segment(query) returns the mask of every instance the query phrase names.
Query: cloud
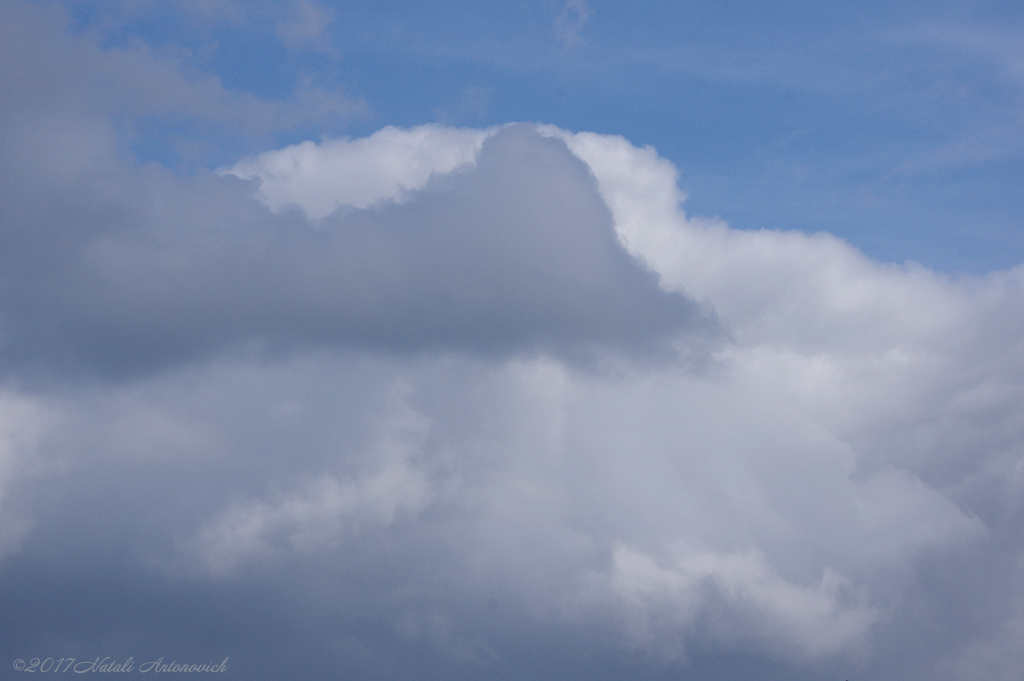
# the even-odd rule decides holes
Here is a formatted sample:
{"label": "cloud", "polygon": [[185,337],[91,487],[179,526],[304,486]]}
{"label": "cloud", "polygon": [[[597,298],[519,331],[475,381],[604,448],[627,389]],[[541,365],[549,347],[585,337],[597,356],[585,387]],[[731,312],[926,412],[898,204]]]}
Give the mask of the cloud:
{"label": "cloud", "polygon": [[335,475],[325,474],[303,485],[300,490],[269,503],[261,501],[235,505],[201,528],[196,536],[183,543],[184,552],[193,554],[204,569],[214,575],[228,576],[243,564],[282,552],[307,552],[338,544],[347,534],[356,535],[385,527],[405,515],[417,513],[428,504],[433,493],[428,476],[415,465],[430,424],[422,415],[399,404],[398,410],[379,426],[381,432],[372,452],[365,455],[373,469],[359,474],[355,479],[342,482]]}
{"label": "cloud", "polygon": [[[652,641],[671,641],[672,635],[692,630],[699,611],[715,611],[718,618],[732,610],[733,620],[714,624],[716,634],[729,638],[746,637],[782,643],[792,655],[813,658],[847,652],[851,645],[863,645],[870,626],[878,620],[878,612],[860,603],[843,603],[842,591],[849,581],[827,569],[817,584],[806,586],[795,585],[779,577],[758,552],[724,554],[691,552],[670,568],[662,568],[649,556],[622,545],[614,553],[615,582],[630,608],[629,634],[643,646],[650,646]],[[747,619],[746,627],[735,619]],[[664,631],[666,623],[675,631]]]}
{"label": "cloud", "polygon": [[558,35],[565,45],[572,46],[583,41],[580,35],[593,12],[584,0],[567,0],[563,10],[555,20],[555,28]]}
{"label": "cloud", "polygon": [[154,127],[165,132],[144,140],[148,145],[173,146],[177,141],[185,153],[192,146],[200,162],[217,153],[214,146],[232,142],[243,149],[255,139],[263,145],[272,133],[314,125],[320,126],[366,117],[366,103],[341,91],[299,79],[289,100],[272,100],[225,86],[217,75],[205,69],[204,59],[188,50],[160,49],[136,40],[121,48],[100,49],[100,37],[90,32],[69,35],[69,20],[52,7],[47,10],[20,2],[9,2],[0,7],[0,44],[0,91],[3,95],[0,112],[8,133],[4,138],[6,166],[35,168],[37,162],[50,171],[76,162],[125,151],[130,143],[139,141],[140,131]]}
{"label": "cloud", "polygon": [[[342,669],[353,678],[623,678],[692,675],[747,679],[769,668],[785,678],[1011,679],[1019,659],[1024,471],[1024,269],[955,278],[916,265],[880,263],[830,234],[732,230],[721,221],[686,216],[675,166],[619,137],[522,124],[479,130],[426,126],[288,146],[187,176],[135,161],[124,147],[116,102],[93,87],[106,76],[144,112],[165,106],[144,81],[150,76],[194,98],[193,115],[215,119],[231,96],[144,52],[107,50],[58,30],[55,17],[11,3],[1,26],[33,64],[4,60],[2,111],[0,170],[0,355],[4,371],[0,423],[0,652],[10,660],[46,646],[92,655],[228,657],[238,678],[321,677]],[[85,78],[63,77],[24,34],[50,45]]]}
{"label": "cloud", "polygon": [[324,140],[320,145],[310,141],[279,150],[266,152],[221,169],[218,174],[258,180],[260,198],[273,210],[279,212],[288,205],[300,206],[313,220],[322,219],[340,207],[367,208],[383,202],[403,203],[409,200],[413,192],[423,189],[433,174],[446,174],[474,162],[485,139],[494,134],[495,130],[468,130],[426,125],[411,129],[386,127],[365,138]]}
{"label": "cloud", "polygon": [[[305,144],[243,160],[218,176],[203,172],[185,179],[156,164],[135,166],[126,155],[118,125],[107,111],[121,92],[134,118],[165,107],[166,90],[176,91],[190,113],[215,119],[232,96],[211,80],[191,82],[176,67],[144,53],[97,49],[86,37],[61,37],[54,18],[18,5],[8,11],[27,26],[11,47],[22,59],[5,60],[3,82],[20,95],[5,100],[2,176],[6,189],[0,214],[9,242],[0,258],[5,273],[0,318],[4,355],[0,363],[6,375],[56,376],[65,372],[121,378],[231,352],[280,353],[303,347],[330,347],[395,352],[454,349],[497,354],[552,352],[585,360],[598,348],[616,347],[639,357],[652,349],[699,345],[715,334],[714,320],[684,295],[659,290],[650,273],[623,251],[588,169],[560,142],[524,127],[465,132],[432,126],[403,131],[389,128],[363,140]],[[82,70],[81,79],[49,73],[46,58],[30,59],[47,43]],[[257,179],[265,207],[236,175]],[[112,79],[110,92],[96,95],[89,81]],[[314,220],[280,208],[301,201]]]}
{"label": "cloud", "polygon": [[[991,551],[1019,521],[1021,371],[1018,348],[1021,284],[1019,271],[953,279],[916,266],[875,263],[841,240],[822,234],[734,231],[719,222],[688,218],[681,210],[675,169],[650,149],[637,149],[621,138],[544,129],[588,163],[625,246],[657,272],[662,288],[689,291],[716,310],[730,334],[715,375],[633,371],[615,378],[575,376],[545,361],[480,372],[455,361],[412,378],[411,406],[430,426],[418,456],[437,465],[428,476],[436,493],[390,529],[400,536],[419,531],[449,547],[449,572],[486,576],[479,590],[502,589],[535,619],[615,623],[622,644],[683,661],[703,644],[736,646],[795,661],[841,659],[860,666],[885,656],[876,636],[911,637],[899,615],[922,560],[952,566],[963,549]],[[1004,636],[996,631],[993,640],[979,639],[944,670],[968,666]],[[985,588],[979,603],[997,597],[1015,579],[1012,571],[985,575],[1003,587]],[[548,413],[542,418],[506,396],[519,394]],[[949,597],[940,589],[916,596],[934,604]],[[445,631],[458,630],[458,614],[444,610]],[[357,474],[335,484],[354,491],[362,484]],[[298,487],[291,498],[311,500],[309,488]],[[438,382],[433,371],[454,372],[455,377]],[[483,423],[483,436],[466,423]]]}
{"label": "cloud", "polygon": [[313,45],[320,49],[331,53],[331,49],[323,39],[324,31],[333,19],[330,9],[308,0],[300,0],[294,4],[295,12],[298,16],[291,20],[281,21],[277,24],[277,34],[285,44],[294,47]]}
{"label": "cloud", "polygon": [[[155,167],[123,180],[136,194],[107,197],[89,191],[97,176],[75,176],[56,202],[43,197],[15,202],[12,227],[22,241],[5,253],[10,269],[22,275],[8,284],[3,312],[8,369],[55,366],[117,376],[170,365],[253,344],[277,350],[306,346],[331,346],[398,351],[453,348],[505,353],[545,351],[587,355],[586,347],[665,348],[687,333],[713,338],[715,321],[685,296],[659,290],[652,275],[622,250],[589,172],[560,141],[540,136],[527,127],[510,127],[488,138],[471,167],[447,174],[401,203],[376,204],[430,178],[433,167],[449,170],[468,160],[480,136],[429,129],[407,133],[387,131],[362,143],[332,143],[318,156],[308,145],[245,163],[236,172],[267,174],[263,192],[270,201],[313,200],[312,213],[322,216],[325,207],[350,202],[367,208],[336,212],[313,225],[296,213],[274,214],[250,198],[250,187],[234,178],[202,175],[184,182]],[[375,168],[358,185],[345,182],[355,167]],[[52,212],[77,217],[76,229],[64,232]],[[324,180],[296,192],[305,176],[328,174],[336,184]],[[439,144],[447,135],[458,142],[454,149]],[[430,141],[443,151],[431,159]],[[342,195],[321,198],[334,186]]]}
{"label": "cloud", "polygon": [[[54,523],[102,495],[108,503],[85,514],[91,525],[122,528],[87,535],[114,555],[142,551],[152,580],[202,585],[199,594],[256,578],[288,591],[335,563],[362,587],[307,606],[320,617],[360,599],[399,646],[428,644],[439,668],[492,664],[513,654],[517,637],[499,627],[479,630],[470,604],[499,596],[512,622],[539,622],[569,649],[576,633],[598,626],[610,645],[674,664],[697,663],[706,648],[745,650],[795,665],[840,659],[867,666],[901,603],[920,565],[1011,533],[1021,486],[1005,473],[1020,467],[1019,370],[1011,311],[1020,302],[1017,274],[954,280],[918,268],[876,264],[834,237],[734,230],[683,215],[673,166],[619,138],[514,126],[493,131],[387,130],[364,140],[299,145],[234,166],[256,181],[207,174],[183,181],[152,167],[120,175],[146,197],[112,224],[97,217],[56,255],[21,245],[47,279],[22,274],[21,307],[8,304],[6,318],[7,346],[10,368],[72,352],[126,382],[71,389],[57,404],[65,425],[49,428],[38,449],[70,463],[76,493],[36,500],[27,560],[42,560],[58,537]],[[633,348],[704,325],[699,308],[676,290],[692,292],[728,326],[713,369],[700,375],[672,364],[626,366],[613,373],[576,373],[559,360],[579,348]],[[292,346],[274,361],[216,350],[264,336]],[[374,169],[361,187],[343,181],[352,166]],[[518,346],[553,350],[547,355],[481,352]],[[59,309],[41,282],[75,302]],[[445,355],[406,353],[404,349],[446,347]],[[183,488],[199,501],[185,506],[172,501]],[[929,603],[947,597],[940,588],[919,596]],[[365,572],[385,555],[391,569]],[[1013,575],[996,572],[991,584],[1005,584]],[[83,561],[93,548],[68,549]],[[327,426],[347,411],[347,426]],[[130,495],[106,481],[127,481]]]}
{"label": "cloud", "polygon": [[14,391],[6,390],[0,393],[0,561],[9,553],[18,550],[20,540],[31,528],[31,520],[25,513],[26,495],[18,493],[20,487],[31,484],[34,478],[46,477],[55,464],[44,462],[37,457],[37,447],[39,439],[46,430],[53,427],[55,415],[37,400],[20,395]]}
{"label": "cloud", "polygon": [[[955,136],[945,137],[920,153],[906,159],[890,172],[893,176],[911,177],[979,167],[1002,159],[1019,158],[1023,147],[1019,142],[1024,116],[1020,103],[1024,71],[1024,58],[1020,29],[1010,24],[1000,27],[974,23],[951,25],[933,21],[914,27],[892,32],[887,38],[897,44],[936,50],[934,72],[929,75],[930,86],[925,94],[929,101],[941,104],[955,111],[971,110],[982,100],[988,101],[982,108],[985,116],[956,131]],[[958,54],[956,68],[946,62],[950,53]]]}

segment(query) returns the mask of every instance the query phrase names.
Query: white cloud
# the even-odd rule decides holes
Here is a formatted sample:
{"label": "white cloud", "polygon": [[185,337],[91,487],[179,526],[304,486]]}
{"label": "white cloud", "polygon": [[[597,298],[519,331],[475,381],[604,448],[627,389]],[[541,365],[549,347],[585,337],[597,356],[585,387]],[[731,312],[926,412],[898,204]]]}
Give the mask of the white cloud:
{"label": "white cloud", "polygon": [[[1020,469],[1024,422],[1019,416],[1024,376],[1017,349],[1022,289],[1018,271],[955,280],[912,264],[900,266],[871,261],[847,243],[826,234],[733,231],[720,222],[689,218],[682,212],[675,168],[650,149],[637,149],[621,138],[541,128],[564,141],[593,170],[622,244],[656,271],[664,288],[684,291],[715,307],[730,335],[712,375],[630,369],[613,379],[560,374],[556,382],[523,383],[522,367],[503,369],[498,383],[473,376],[440,388],[410,377],[420,409],[441,432],[466,418],[467,399],[489,398],[469,411],[504,424],[484,450],[467,432],[425,449],[424,458],[443,457],[452,471],[447,493],[427,503],[463,507],[477,529],[457,542],[458,548],[539,609],[558,602],[565,618],[606,606],[625,615],[623,636],[647,648],[672,650],[666,642],[694,636],[698,622],[720,617],[710,637],[750,645],[795,659],[869,655],[872,632],[885,625],[922,560],[988,542],[1008,508],[1019,508],[1020,485],[1007,488],[1005,469]],[[312,212],[359,201],[400,200],[406,167],[398,164],[376,191],[315,182],[308,197],[293,189],[290,198]],[[526,412],[486,406],[503,395],[532,390],[552,411],[548,424],[518,421]],[[461,131],[448,152],[420,146],[408,165],[420,168],[420,182],[440,168],[452,168],[452,150],[464,153],[472,136]],[[307,145],[304,154],[331,153],[334,164],[354,163],[372,147]],[[282,166],[274,181],[283,187],[301,184],[306,171]],[[594,561],[608,560],[604,586],[592,581]],[[436,127],[416,132],[444,145]],[[997,488],[1005,505],[993,510],[990,493]],[[518,576],[500,567],[514,553]],[[381,134],[373,143],[395,143]]]}
{"label": "white cloud", "polygon": [[385,127],[367,138],[325,140],[320,144],[308,141],[279,150],[266,152],[221,169],[218,173],[258,180],[260,198],[277,212],[290,205],[298,205],[313,219],[323,218],[340,207],[366,208],[384,201],[402,202],[412,192],[423,188],[432,175],[448,173],[473,162],[483,143],[493,130],[455,129],[431,125],[408,129]]}
{"label": "white cloud", "polygon": [[[228,506],[201,523],[201,529],[182,545],[188,558],[213,575],[228,577],[251,566],[275,566],[292,554],[358,564],[382,550],[395,565],[414,566],[425,560],[426,541],[445,555],[443,573],[460,584],[460,596],[498,591],[530,617],[567,625],[602,623],[620,630],[619,644],[682,660],[696,641],[749,648],[792,660],[846,658],[863,661],[871,649],[871,637],[912,582],[918,560],[985,543],[986,530],[978,519],[908,471],[889,468],[856,478],[856,453],[806,413],[802,405],[741,367],[724,376],[698,378],[682,372],[642,371],[612,378],[574,375],[552,359],[493,364],[450,357],[422,359],[398,370],[408,388],[397,402],[379,405],[374,443],[352,456],[352,436],[339,441],[339,452],[304,470],[321,472],[314,480]],[[444,597],[427,608],[454,627],[453,640],[468,634]],[[320,362],[326,383],[344,381],[349,369]],[[280,441],[277,424],[246,437]],[[386,589],[374,598],[406,598]],[[410,590],[424,576],[414,569]],[[222,386],[230,397],[238,388]]]}
{"label": "white cloud", "polygon": [[186,547],[197,552],[204,567],[213,575],[227,575],[246,562],[284,551],[306,552],[314,549],[334,546],[348,532],[357,533],[360,529],[388,525],[405,514],[415,513],[429,497],[429,483],[420,472],[413,470],[405,461],[389,462],[380,469],[355,480],[344,481],[326,474],[285,498],[271,502],[257,501],[232,507],[201,529],[196,537],[183,543]]}
{"label": "white cloud", "polygon": [[360,532],[374,530],[415,514],[427,504],[433,492],[427,473],[416,465],[430,424],[428,419],[399,403],[379,427],[378,440],[372,451],[365,454],[370,468],[347,480],[327,472],[295,491],[286,492],[275,500],[237,503],[203,526],[198,533],[182,542],[185,551],[195,556],[201,566],[213,575],[228,576],[244,563],[291,551],[305,552],[332,547],[347,538],[357,537]]}

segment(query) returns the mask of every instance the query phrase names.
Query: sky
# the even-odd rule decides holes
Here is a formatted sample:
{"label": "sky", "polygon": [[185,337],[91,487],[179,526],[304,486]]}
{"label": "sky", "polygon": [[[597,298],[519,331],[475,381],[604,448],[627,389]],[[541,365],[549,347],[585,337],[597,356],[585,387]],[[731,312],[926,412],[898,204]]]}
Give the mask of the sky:
{"label": "sky", "polygon": [[156,663],[223,665],[220,679],[505,680],[1017,681],[1024,664],[1024,96],[1024,10],[1018,2],[605,3],[594,0],[436,3],[196,0],[0,1],[0,680],[70,664],[72,673],[148,674]]}

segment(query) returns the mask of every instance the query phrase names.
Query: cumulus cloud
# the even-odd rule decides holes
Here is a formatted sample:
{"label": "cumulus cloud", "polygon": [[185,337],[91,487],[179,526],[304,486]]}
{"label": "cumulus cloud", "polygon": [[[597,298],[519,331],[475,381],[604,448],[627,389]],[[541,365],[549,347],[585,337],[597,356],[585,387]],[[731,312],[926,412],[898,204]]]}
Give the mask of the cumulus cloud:
{"label": "cumulus cloud", "polygon": [[[3,99],[0,214],[0,355],[5,374],[0,412],[0,650],[10,660],[46,644],[103,655],[229,655],[240,679],[349,672],[353,678],[563,678],[583,671],[597,679],[698,672],[714,678],[749,678],[768,666],[787,678],[949,679],[1014,678],[1024,609],[1020,586],[1024,500],[1024,270],[954,278],[911,264],[879,263],[829,234],[736,231],[720,221],[686,216],[674,165],[623,138],[523,124],[477,131],[430,126],[287,146],[186,177],[129,158],[107,104],[62,78],[43,88],[5,60],[3,86],[26,97]],[[55,32],[35,9],[4,10],[87,63],[89,73],[117,73],[128,57]],[[78,93],[89,106],[63,108],[55,91]]]}
{"label": "cumulus cloud", "polygon": [[[498,353],[544,351],[585,355],[591,347],[668,348],[682,335],[714,337],[714,319],[684,295],[659,289],[652,274],[623,251],[590,174],[560,141],[540,136],[527,127],[510,127],[485,141],[473,166],[449,173],[401,204],[374,205],[424,177],[426,164],[413,156],[409,167],[380,160],[380,178],[351,189],[340,175],[337,186],[352,194],[329,201],[370,203],[369,209],[336,212],[315,225],[294,214],[275,215],[252,199],[248,187],[235,179],[203,175],[184,182],[154,167],[128,180],[140,195],[97,199],[86,194],[91,179],[72,182],[82,201],[60,208],[81,220],[74,231],[62,231],[51,222],[52,204],[15,206],[24,213],[12,226],[22,241],[4,255],[11,269],[23,275],[6,283],[4,310],[7,368],[53,364],[114,375],[157,368],[250,344],[276,349],[321,345],[398,351],[455,348]],[[368,145],[396,162],[411,137],[443,137],[428,131],[411,134],[385,134],[359,145],[349,167],[358,167]],[[441,153],[432,164],[449,169],[468,155],[462,148]],[[298,178],[280,181],[282,187],[300,184],[304,166],[297,164]],[[326,149],[325,155],[344,155],[347,145]],[[452,134],[461,147],[473,135]]]}
{"label": "cumulus cloud", "polygon": [[[546,129],[587,163],[613,216],[621,242],[656,271],[663,289],[689,291],[716,309],[732,338],[720,351],[718,375],[638,373],[609,382],[522,364],[489,391],[503,395],[532,371],[537,400],[547,405],[550,416],[527,428],[541,438],[534,444],[488,443],[502,455],[485,458],[475,436],[425,442],[427,460],[445,460],[458,474],[407,522],[442,537],[427,509],[466,508],[478,530],[459,539],[461,549],[495,571],[521,602],[559,602],[559,617],[570,621],[581,612],[618,622],[624,641],[648,651],[686,658],[686,639],[730,641],[791,659],[871,659],[873,635],[896,619],[921,561],[995,543],[1019,521],[1021,418],[1018,310],[1022,293],[1017,271],[959,280],[915,266],[872,262],[843,241],[827,235],[734,231],[719,222],[689,218],[681,211],[675,169],[650,149],[639,149],[618,138]],[[455,398],[467,385],[431,389],[427,381],[418,407],[436,429],[466,418],[464,402]],[[528,579],[502,571],[510,549]],[[963,653],[975,657],[995,643],[977,643]],[[460,406],[440,414],[442,396]],[[514,423],[518,415],[504,406],[502,419]],[[997,578],[1008,587],[1013,571]]]}
{"label": "cumulus cloud", "polygon": [[[652,275],[622,249],[590,172],[559,140],[540,135],[527,126],[484,131],[453,130],[432,125],[405,131],[389,127],[366,139],[307,143],[245,159],[215,175],[203,172],[185,179],[155,164],[135,168],[126,157],[105,95],[95,95],[88,79],[115,78],[112,90],[140,107],[134,115],[146,115],[165,100],[148,101],[148,93],[177,91],[176,100],[196,115],[214,116],[230,97],[214,83],[188,82],[174,66],[141,54],[98,49],[83,37],[61,37],[52,17],[18,5],[5,10],[26,27],[4,46],[20,58],[4,60],[4,153],[0,171],[6,189],[0,213],[8,240],[0,261],[7,276],[1,282],[2,368],[8,375],[43,376],[67,371],[121,378],[231,351],[279,352],[301,347],[327,346],[398,352],[452,349],[502,353],[554,352],[581,358],[604,346],[627,351],[660,346],[668,353],[682,336],[715,336],[714,319],[686,296],[659,290]],[[48,43],[83,71],[83,78],[50,76],[46,59],[30,59]],[[281,209],[300,205],[306,214]]]}

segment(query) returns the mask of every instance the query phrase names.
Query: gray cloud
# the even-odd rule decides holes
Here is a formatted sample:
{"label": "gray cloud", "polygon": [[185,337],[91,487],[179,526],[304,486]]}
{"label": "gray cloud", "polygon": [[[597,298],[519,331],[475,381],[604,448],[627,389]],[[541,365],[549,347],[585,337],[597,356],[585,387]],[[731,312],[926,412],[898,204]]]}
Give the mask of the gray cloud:
{"label": "gray cloud", "polygon": [[[680,295],[659,290],[652,275],[622,250],[590,172],[561,142],[539,136],[527,127],[507,129],[488,141],[476,164],[422,188],[405,203],[338,213],[314,224],[295,213],[274,214],[254,199],[252,185],[202,172],[186,179],[153,164],[135,168],[126,157],[111,107],[138,117],[174,105],[194,115],[218,117],[228,104],[253,109],[212,82],[184,79],[175,65],[142,52],[99,51],[83,37],[60,37],[54,18],[16,4],[7,8],[4,88],[0,223],[6,245],[0,257],[0,339],[4,372],[79,372],[126,376],[243,347],[275,352],[298,346],[329,346],[394,351],[458,348],[497,353],[547,351],[586,355],[586,346],[653,349],[681,331],[713,331],[711,316]],[[103,79],[112,80],[110,91],[96,88]],[[399,148],[374,153],[402,154]]]}
{"label": "gray cloud", "polygon": [[[314,226],[294,214],[274,215],[250,198],[250,187],[230,177],[203,175],[183,181],[154,166],[127,178],[125,168],[74,180],[53,200],[38,188],[30,203],[17,199],[7,202],[6,230],[15,246],[5,251],[4,342],[7,370],[37,364],[92,368],[106,374],[131,373],[200,357],[223,348],[256,341],[274,347],[329,345],[398,351],[455,348],[502,352],[567,351],[602,346],[654,348],[682,331],[714,331],[712,317],[679,294],[661,291],[654,277],[622,250],[590,173],[561,143],[525,128],[508,128],[486,141],[475,165],[437,180],[406,203],[338,213]],[[95,184],[115,184],[92,191]]]}

